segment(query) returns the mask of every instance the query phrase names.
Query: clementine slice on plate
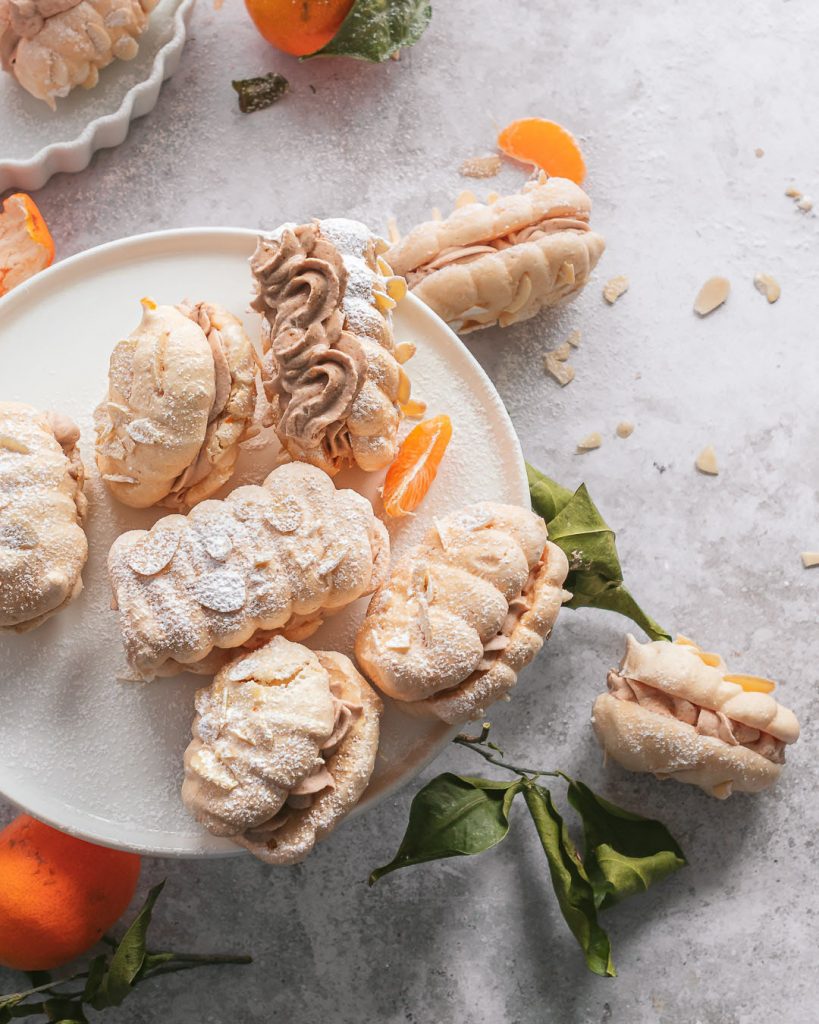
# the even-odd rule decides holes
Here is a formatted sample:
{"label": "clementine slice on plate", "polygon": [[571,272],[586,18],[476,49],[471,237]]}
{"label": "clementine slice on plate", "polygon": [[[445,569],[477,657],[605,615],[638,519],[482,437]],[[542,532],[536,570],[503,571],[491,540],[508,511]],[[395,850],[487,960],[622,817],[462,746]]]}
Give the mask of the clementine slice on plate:
{"label": "clementine slice on plate", "polygon": [[383,501],[385,512],[392,517],[400,517],[411,513],[419,506],[434,480],[452,435],[452,424],[448,415],[438,415],[420,423],[410,432],[401,445],[395,459],[388,469],[383,490]]}

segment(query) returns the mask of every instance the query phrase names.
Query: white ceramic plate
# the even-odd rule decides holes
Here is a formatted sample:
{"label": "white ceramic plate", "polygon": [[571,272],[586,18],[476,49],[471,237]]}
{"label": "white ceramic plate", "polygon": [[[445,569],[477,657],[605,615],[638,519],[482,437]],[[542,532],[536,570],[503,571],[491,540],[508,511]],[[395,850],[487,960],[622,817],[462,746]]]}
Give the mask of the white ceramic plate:
{"label": "white ceramic plate", "polygon": [[[115,342],[129,333],[140,319],[139,297],[147,295],[164,304],[202,297],[223,304],[242,317],[253,341],[258,341],[258,317],[248,309],[252,288],[247,261],[255,246],[256,232],[240,229],[195,229],[148,234],[108,244],[66,260],[19,287],[0,302],[0,399],[24,401],[71,415],[82,428],[82,453],[88,472],[90,558],[84,574],[86,590],[76,602],[33,633],[0,636],[0,790],[5,797],[58,828],[109,845],[157,855],[201,856],[237,852],[235,845],[209,835],[188,816],[179,797],[182,755],[189,738],[194,690],[206,683],[191,674],[147,684],[119,681],[124,662],[105,566],[108,549],[120,531],[150,526],[162,513],[129,509],[112,501],[97,475],[93,455],[92,410],[106,391],[108,358]],[[415,396],[428,402],[430,413],[450,412],[455,436],[433,487],[416,517],[391,526],[393,549],[397,554],[418,538],[435,518],[461,505],[481,499],[528,503],[528,493],[519,443],[498,394],[473,357],[443,322],[411,295],[395,311],[397,339],[415,341],[418,352],[408,365]],[[367,809],[417,774],[452,736],[449,727],[405,715],[392,704],[386,710],[376,771],[358,809]],[[327,622],[309,643],[351,654],[355,631],[367,605],[363,600]],[[274,451],[244,452],[231,486],[263,480],[275,460]],[[350,472],[339,475],[338,486],[353,486],[374,500],[383,475]]]}
{"label": "white ceramic plate", "polygon": [[40,188],[57,171],[77,172],[85,168],[96,150],[119,145],[126,138],[131,120],[149,113],[156,104],[162,83],[177,70],[186,37],[187,25],[195,0],[160,0],[151,15],[148,28],[139,40],[139,52],[132,61],[115,60],[101,71],[98,85],[92,90],[74,89],[66,98],[58,100],[56,113],[23,90],[9,74],[0,72],[0,193],[12,187],[32,191]]}

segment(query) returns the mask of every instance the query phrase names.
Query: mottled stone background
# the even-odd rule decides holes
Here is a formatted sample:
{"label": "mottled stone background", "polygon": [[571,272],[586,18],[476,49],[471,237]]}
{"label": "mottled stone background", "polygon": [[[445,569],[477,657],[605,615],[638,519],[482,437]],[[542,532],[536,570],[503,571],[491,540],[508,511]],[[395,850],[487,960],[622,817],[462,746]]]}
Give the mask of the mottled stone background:
{"label": "mottled stone background", "polygon": [[[153,937],[165,947],[253,951],[254,966],[163,978],[108,1016],[119,1022],[383,1022],[734,1024],[777,1018],[786,1024],[819,1020],[816,948],[816,613],[819,577],[800,566],[799,551],[819,547],[817,412],[817,220],[783,195],[791,182],[819,199],[819,134],[814,130],[819,8],[808,0],[688,0],[554,3],[541,0],[436,0],[433,24],[419,46],[383,67],[333,61],[298,64],[262,43],[236,0],[217,10],[200,0],[180,70],[122,147],[100,153],[84,173],[58,176],[37,196],[64,256],[111,239],[153,229],[193,225],[271,226],[283,220],[346,213],[382,228],[391,213],[405,228],[435,205],[446,210],[465,183],[456,170],[464,158],[491,150],[496,127],[517,116],[540,113],[568,125],[584,142],[596,226],[608,239],[608,252],[584,298],[565,312],[468,341],[500,390],[531,460],[571,486],[584,480],[614,526],[632,590],[661,621],[725,653],[735,668],[779,678],[782,698],[803,718],[804,734],[775,793],[720,803],[692,789],[604,768],[589,727],[589,706],[620,653],[625,622],[603,613],[565,611],[551,641],[510,702],[492,713],[498,740],[525,762],[563,767],[619,803],[666,820],[688,853],[691,866],[649,894],[607,914],[619,978],[590,977],[555,907],[542,855],[521,807],[506,845],[479,858],[418,867],[366,888],[368,870],[393,855],[417,784],[339,832],[300,867],[273,871],[251,860],[146,863],[140,890],[167,876]],[[229,80],[272,70],[284,72],[293,92],[275,108],[249,116],[239,114]],[[542,372],[542,353],[577,327],[584,333],[575,382],[563,391]],[[690,310],[699,284],[712,273],[729,276],[734,288],[726,306],[702,322]],[[782,282],[782,299],[772,307],[752,287],[757,271],[771,272]],[[480,761],[453,747],[430,770],[481,771]],[[718,479],[696,474],[693,457],[711,441],[723,468]],[[632,288],[613,309],[600,298],[605,279],[625,273]],[[574,444],[592,429],[604,433],[600,451],[577,456]],[[524,175],[510,166],[488,187],[517,187]],[[628,441],[613,435],[622,417],[637,424]],[[19,977],[0,971],[2,991],[13,990]]]}

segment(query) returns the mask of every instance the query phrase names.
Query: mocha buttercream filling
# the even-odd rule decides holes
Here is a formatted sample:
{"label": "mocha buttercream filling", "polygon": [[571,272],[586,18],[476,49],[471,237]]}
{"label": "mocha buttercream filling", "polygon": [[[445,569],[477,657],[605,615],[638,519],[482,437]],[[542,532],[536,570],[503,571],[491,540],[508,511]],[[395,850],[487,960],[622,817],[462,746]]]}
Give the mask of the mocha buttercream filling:
{"label": "mocha buttercream filling", "polygon": [[349,275],[339,250],[321,234],[317,224],[284,229],[279,240],[261,239],[250,264],[260,287],[252,306],[265,316],[268,349],[264,361],[264,381],[267,398],[276,406],[278,415],[277,434],[303,450],[322,448],[332,460],[351,457],[352,450],[347,421],[367,374],[366,356],[358,338],[343,329],[344,313],[342,306]]}
{"label": "mocha buttercream filling", "polygon": [[468,245],[451,246],[444,249],[428,262],[414,269],[407,274],[407,282],[411,289],[430,274],[447,266],[468,264],[488,254],[493,254],[519,244],[536,241],[546,235],[566,230],[585,232],[591,230],[588,221],[579,217],[554,216],[545,218],[539,222],[507,233],[498,237],[479,241]]}
{"label": "mocha buttercream filling", "polygon": [[784,763],[785,743],[768,733],[732,719],[720,711],[709,709],[663,691],[637,680],[624,677],[612,672],[608,680],[609,691],[617,699],[636,703],[647,710],[667,717],[672,717],[694,728],[698,734],[722,740],[732,746],[741,745],[776,764]]}
{"label": "mocha buttercream filling", "polygon": [[277,813],[268,820],[246,831],[245,835],[252,841],[267,842],[273,833],[285,825],[293,812],[309,809],[317,797],[326,790],[335,788],[335,780],[326,762],[336,753],[349,732],[355,720],[363,712],[363,704],[340,697],[338,683],[331,682],[330,687],[334,708],[334,721],[331,733],[320,746],[322,758],[312,772],[299,781],[291,788]]}

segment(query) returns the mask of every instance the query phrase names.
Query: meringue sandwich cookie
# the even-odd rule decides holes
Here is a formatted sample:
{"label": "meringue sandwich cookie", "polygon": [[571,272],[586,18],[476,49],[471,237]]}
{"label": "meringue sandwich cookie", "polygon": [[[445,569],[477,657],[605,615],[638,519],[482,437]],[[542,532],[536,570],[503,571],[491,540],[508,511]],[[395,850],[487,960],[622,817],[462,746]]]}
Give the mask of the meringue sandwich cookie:
{"label": "meringue sandwich cookie", "polygon": [[78,596],[82,589],[81,573],[89,551],[82,525],[87,502],[83,494],[84,470],[78,448],[79,430],[70,419],[55,413],[44,413],[24,404],[0,401],[0,631],[24,632],[35,628]]}
{"label": "meringue sandwich cookie", "polygon": [[580,293],[605,248],[604,239],[589,229],[591,202],[583,190],[568,179],[541,176],[526,183],[520,192],[488,203],[471,203],[458,208],[447,219],[420,224],[390,248],[384,256],[395,271],[405,277],[411,291],[461,334],[498,323],[503,327],[532,317],[543,308],[564,305]]}
{"label": "meringue sandwich cookie", "polygon": [[519,671],[533,659],[552,630],[562,602],[570,597],[562,588],[569,567],[563,551],[549,541],[545,522],[528,508],[482,502],[440,519],[419,544],[396,564],[389,578],[373,597],[356,641],[356,657],[365,674],[386,694],[404,703],[403,708],[455,723],[479,717],[515,685]]}
{"label": "meringue sandwich cookie", "polygon": [[77,85],[89,90],[98,84],[100,70],[116,59],[131,60],[138,54],[138,39],[147,28],[150,14],[158,0],[0,0],[0,63],[31,95],[56,109],[56,98],[66,97]]}
{"label": "meringue sandwich cookie", "polygon": [[263,380],[279,442],[292,459],[312,463],[332,474],[347,465],[371,471],[386,467],[396,456],[401,407],[410,398],[410,383],[396,356],[411,353],[411,346],[395,347],[391,311],[406,292],[406,285],[379,256],[387,246],[359,222],[331,218],[299,226],[286,224],[270,235],[261,237],[250,264],[259,290],[252,307],[262,314]]}
{"label": "meringue sandwich cookie", "polygon": [[787,745],[797,740],[800,728],[795,715],[769,694],[774,684],[754,676],[729,675],[722,658],[701,651],[692,643],[656,641],[641,644],[628,634],[625,655],[619,669],[608,672],[608,693],[597,697],[591,718],[598,739],[606,754],[626,769],[697,785],[711,795],[724,800],[734,791],[757,792],[773,786],[781,772]]}
{"label": "meringue sandwich cookie", "polygon": [[256,385],[256,355],[239,320],[220,306],[203,302],[195,305],[161,306],[143,299],[143,317],[138,329],[116,346],[110,360],[108,397],[95,412],[98,469],[112,494],[124,504],[139,508],[160,504],[183,511],[217,491],[233,473],[241,442],[249,428],[255,407]]}
{"label": "meringue sandwich cookie", "polygon": [[277,633],[299,641],[314,632],[326,616],[375,591],[389,569],[389,541],[385,527],[376,519],[369,501],[351,490],[336,490],[331,479],[316,467],[292,462],[273,471],[261,486],[242,486],[222,501],[211,500],[198,504],[187,516],[171,515],[159,520],[150,531],[131,531],[120,536],[110,549],[108,565],[126,653],[134,676],[147,680],[184,671],[213,675],[241,646],[255,647]]}
{"label": "meringue sandwich cookie", "polygon": [[220,670],[210,687],[197,692],[191,742],[185,753],[182,799],[195,818],[212,834],[228,837],[268,864],[291,864],[303,860],[355,805],[370,781],[378,746],[382,702],[346,656],[333,652],[313,651],[278,636],[256,651],[239,656]]}

